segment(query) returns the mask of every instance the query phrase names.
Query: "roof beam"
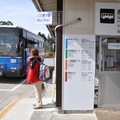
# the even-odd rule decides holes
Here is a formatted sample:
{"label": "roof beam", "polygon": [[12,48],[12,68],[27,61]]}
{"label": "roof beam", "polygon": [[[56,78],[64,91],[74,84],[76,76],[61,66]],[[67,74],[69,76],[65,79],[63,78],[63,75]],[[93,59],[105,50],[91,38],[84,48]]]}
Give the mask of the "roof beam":
{"label": "roof beam", "polygon": [[39,4],[39,0],[32,0],[35,6],[39,12],[42,11],[43,11],[43,10],[40,3]]}

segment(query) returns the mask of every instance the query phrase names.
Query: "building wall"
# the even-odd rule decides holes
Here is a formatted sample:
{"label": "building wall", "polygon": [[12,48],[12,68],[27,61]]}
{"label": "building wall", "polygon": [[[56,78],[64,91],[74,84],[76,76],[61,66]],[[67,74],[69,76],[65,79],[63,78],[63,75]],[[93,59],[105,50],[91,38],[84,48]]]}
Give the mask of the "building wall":
{"label": "building wall", "polygon": [[95,34],[95,2],[101,2],[114,3],[118,3],[116,2],[120,3],[120,0],[63,0],[63,23],[65,24],[70,22],[78,18],[81,18],[82,19],[81,22],[76,23],[65,27],[63,29],[63,34]]}
{"label": "building wall", "polygon": [[[83,55],[81,53],[82,50],[89,51],[88,53],[90,52],[90,47],[89,47],[81,40],[89,40],[91,35],[95,36],[95,3],[97,2],[116,3],[120,3],[120,0],[63,0],[63,24],[66,24],[77,19],[77,18],[81,18],[81,21],[77,23],[76,23],[66,26],[63,27],[63,49],[62,54],[63,52],[63,66],[66,66],[64,55],[65,57],[65,50],[70,49],[72,49],[67,46],[67,47],[66,46],[66,42],[69,38],[69,41],[72,40],[72,43],[77,37],[77,40],[79,40],[79,44],[77,44],[78,42],[76,42],[76,46],[75,45],[68,42],[68,46],[70,44],[71,46],[69,47],[73,47],[73,50],[76,50],[77,46],[76,48],[77,45],[81,45],[79,47],[83,49],[78,50],[81,52],[76,55],[79,55],[76,57],[72,56],[74,57],[71,59],[76,59],[80,54]],[[62,87],[63,87],[63,105],[65,109],[66,107],[66,103],[69,103],[70,99],[68,99],[72,93],[73,97],[70,98],[77,98],[77,100],[81,101],[81,102],[76,105],[76,106],[72,108],[73,110],[77,108],[79,106],[78,110],[85,109],[90,110],[93,102],[92,95],[93,94],[94,90],[93,83],[90,84],[90,82],[86,84],[83,85],[84,82],[80,82],[83,78],[79,76],[82,74],[80,74],[75,78],[74,76],[74,81],[70,80],[72,81],[68,80],[72,83],[73,81],[73,84],[70,84],[63,82],[64,83]],[[99,105],[107,107],[110,106],[114,107],[118,106],[120,107],[119,98],[118,96],[120,96],[118,91],[120,91],[119,86],[115,86],[120,84],[118,79],[119,73],[111,74],[109,71],[108,74],[103,72],[104,74],[101,75],[100,85],[99,90]],[[89,97],[91,100],[90,106],[88,109],[87,107],[85,108],[82,106],[84,102],[87,103],[85,100],[81,94],[74,94],[77,92],[73,92],[76,89],[74,89],[70,86],[74,85],[76,87],[77,91],[87,91],[84,95],[85,96],[92,94]],[[80,56],[80,60],[81,64],[77,63],[79,64],[80,68],[82,68],[82,57]],[[82,88],[87,85],[89,84],[89,87],[85,87],[87,88],[85,89]],[[94,53],[94,55],[92,56],[95,56],[95,52],[92,51],[89,55],[92,53]],[[110,99],[111,95],[114,96],[113,99]],[[93,61],[95,61],[95,57],[92,57]],[[92,72],[94,73],[95,70],[93,68]],[[76,65],[76,69],[75,73],[78,69]],[[77,81],[77,77],[81,78]],[[70,57],[68,56],[67,60],[69,60]],[[93,38],[94,41],[97,41],[95,40],[97,39]],[[80,99],[79,95],[81,95],[82,96]],[[88,59],[84,58],[87,60],[91,60],[87,58]],[[92,91],[91,92],[90,94],[88,92]],[[80,43],[81,41],[84,43]],[[64,67],[62,68],[64,69],[66,67]],[[116,91],[118,92],[115,93],[115,90]],[[84,45],[85,47],[81,46]],[[82,72],[82,69],[79,70],[80,71],[81,70]],[[74,103],[76,102],[71,101]],[[100,29],[103,30],[103,28]],[[95,45],[92,46],[95,47]],[[64,49],[65,47],[66,47],[66,49]],[[62,73],[65,74],[65,73],[66,72]],[[80,86],[81,84],[82,86],[82,87]],[[71,90],[73,91],[71,92],[70,90]],[[115,94],[113,94],[114,91]],[[90,88],[89,90],[87,89]],[[88,35],[88,39],[87,37]],[[77,86],[76,84],[77,82]],[[82,100],[83,99],[83,101],[80,100]]]}

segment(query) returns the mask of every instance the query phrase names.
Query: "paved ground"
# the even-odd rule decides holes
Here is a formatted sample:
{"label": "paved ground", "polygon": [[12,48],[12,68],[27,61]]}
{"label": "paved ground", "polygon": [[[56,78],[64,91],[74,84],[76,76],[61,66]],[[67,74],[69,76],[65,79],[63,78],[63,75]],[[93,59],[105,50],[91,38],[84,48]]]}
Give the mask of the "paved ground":
{"label": "paved ground", "polygon": [[120,109],[95,109],[96,117],[97,115],[98,120],[120,120]]}
{"label": "paved ground", "polygon": [[68,113],[62,112],[57,108],[56,108],[54,103],[52,101],[52,97],[51,99],[52,94],[52,90],[53,84],[51,84],[51,81],[48,81],[47,85],[48,89],[48,93],[47,91],[43,98],[43,103],[44,105],[42,109],[34,110],[32,104],[33,103],[35,99],[33,98],[24,98],[22,99],[18,102],[13,105],[7,105],[9,106],[9,110],[6,109],[6,111],[0,113],[0,116],[1,120],[120,120],[120,110],[118,109],[106,109],[96,108],[93,112],[89,112],[85,113],[84,112],[80,113]]}
{"label": "paved ground", "polygon": [[59,109],[54,106],[56,105],[52,102],[52,98],[51,95],[52,97],[53,84],[51,84],[51,81],[47,83],[48,90],[43,97],[43,107],[42,109],[34,110],[32,104],[33,103],[35,99],[33,98],[29,98],[17,99],[20,101],[16,102],[11,103],[13,104],[8,105],[7,109],[6,107],[3,111],[1,111],[0,115],[0,119],[3,120],[97,120],[94,110],[93,112],[83,113],[75,113],[69,114],[71,113],[65,113],[60,110]]}

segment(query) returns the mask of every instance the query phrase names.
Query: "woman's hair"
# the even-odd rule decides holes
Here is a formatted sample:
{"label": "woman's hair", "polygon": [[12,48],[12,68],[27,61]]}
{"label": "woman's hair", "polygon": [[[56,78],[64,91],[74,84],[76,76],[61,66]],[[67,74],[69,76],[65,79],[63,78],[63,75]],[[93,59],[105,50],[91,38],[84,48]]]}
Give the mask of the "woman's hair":
{"label": "woman's hair", "polygon": [[31,48],[31,52],[32,56],[38,56],[39,52],[37,48],[33,48],[32,50]]}

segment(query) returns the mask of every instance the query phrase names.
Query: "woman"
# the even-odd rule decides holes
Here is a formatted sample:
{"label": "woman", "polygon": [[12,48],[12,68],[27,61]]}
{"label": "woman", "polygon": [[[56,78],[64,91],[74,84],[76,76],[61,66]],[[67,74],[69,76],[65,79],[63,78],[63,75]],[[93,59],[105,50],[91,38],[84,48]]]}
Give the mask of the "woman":
{"label": "woman", "polygon": [[40,63],[41,61],[41,59],[39,55],[38,56],[39,52],[38,49],[34,48],[32,50],[31,48],[31,53],[32,57],[29,59],[28,64],[28,70],[26,79],[27,79],[28,84],[33,83],[36,95],[36,102],[32,105],[34,105],[34,109],[38,109],[42,107],[42,92],[41,85],[41,81],[38,76],[39,76],[39,65],[40,67],[39,63],[37,63],[35,59],[37,59]]}

